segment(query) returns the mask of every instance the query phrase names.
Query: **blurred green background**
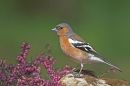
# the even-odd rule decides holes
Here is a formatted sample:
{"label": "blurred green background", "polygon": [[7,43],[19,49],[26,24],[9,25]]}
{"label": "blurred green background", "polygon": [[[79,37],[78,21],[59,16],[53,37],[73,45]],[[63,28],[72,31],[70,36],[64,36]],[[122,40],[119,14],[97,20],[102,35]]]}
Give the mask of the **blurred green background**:
{"label": "blurred green background", "polygon": [[[0,0],[0,59],[7,59],[7,63],[11,63],[15,62],[15,59],[18,54],[19,56],[20,48],[22,42],[28,42],[31,46],[31,48],[27,57],[28,61],[32,58],[34,58],[41,53],[45,51],[45,44],[49,43],[52,49],[52,54],[50,55],[54,56],[57,61],[55,65],[55,67],[59,68],[64,66],[67,64],[73,66],[74,68],[77,64],[69,60],[62,52],[60,48],[59,43],[58,36],[53,32],[50,30],[53,28],[58,24],[62,22],[65,22],[69,24],[78,35],[88,42],[103,56],[110,62],[112,63],[124,71],[126,73],[122,73],[118,72],[118,70],[116,74],[111,72],[105,75],[104,77],[107,77],[123,79],[130,82],[130,74],[129,76],[130,69],[129,64],[130,66],[130,51],[130,37],[130,0],[74,0],[52,0],[54,1],[48,0]],[[98,63],[96,63],[91,65],[87,64],[85,65],[84,69],[89,69],[95,71],[97,75],[99,75],[104,72],[108,70],[110,67],[104,64]]]}

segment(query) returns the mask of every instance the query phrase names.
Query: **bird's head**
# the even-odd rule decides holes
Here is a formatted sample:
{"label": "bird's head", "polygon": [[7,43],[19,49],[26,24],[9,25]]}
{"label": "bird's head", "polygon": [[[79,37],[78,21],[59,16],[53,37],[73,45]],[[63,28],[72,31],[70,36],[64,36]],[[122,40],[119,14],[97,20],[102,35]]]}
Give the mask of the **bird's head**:
{"label": "bird's head", "polygon": [[61,23],[59,24],[54,28],[51,30],[54,31],[58,34],[57,35],[61,37],[62,36],[69,36],[74,33],[71,28],[67,23]]}

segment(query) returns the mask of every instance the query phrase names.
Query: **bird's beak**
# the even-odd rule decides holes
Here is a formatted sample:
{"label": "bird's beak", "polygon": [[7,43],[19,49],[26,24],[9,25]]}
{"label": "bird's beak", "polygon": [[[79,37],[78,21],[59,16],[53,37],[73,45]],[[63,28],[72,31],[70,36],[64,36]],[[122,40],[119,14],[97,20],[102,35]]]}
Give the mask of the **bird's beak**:
{"label": "bird's beak", "polygon": [[52,31],[57,32],[59,31],[55,28],[53,28]]}

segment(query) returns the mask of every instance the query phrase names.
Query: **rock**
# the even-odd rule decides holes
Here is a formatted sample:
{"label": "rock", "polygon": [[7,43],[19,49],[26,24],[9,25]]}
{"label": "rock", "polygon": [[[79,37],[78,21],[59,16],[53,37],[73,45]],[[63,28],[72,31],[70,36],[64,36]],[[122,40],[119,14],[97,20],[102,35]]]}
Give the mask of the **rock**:
{"label": "rock", "polygon": [[87,74],[82,73],[80,76],[82,77],[78,77],[74,74],[77,74],[77,72],[74,72],[72,73],[67,74],[61,78],[59,82],[62,84],[64,84],[66,86],[129,86],[127,82],[123,80],[118,79],[104,78],[98,78],[93,74],[92,73],[94,72],[90,72]]}

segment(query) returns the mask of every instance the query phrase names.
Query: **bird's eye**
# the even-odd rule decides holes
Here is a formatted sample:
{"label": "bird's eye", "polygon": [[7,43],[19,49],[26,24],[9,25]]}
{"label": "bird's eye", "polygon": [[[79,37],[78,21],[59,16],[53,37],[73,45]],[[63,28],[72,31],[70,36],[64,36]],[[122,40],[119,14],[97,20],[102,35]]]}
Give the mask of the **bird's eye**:
{"label": "bird's eye", "polygon": [[56,26],[57,30],[61,30],[63,27],[58,26],[57,28]]}

